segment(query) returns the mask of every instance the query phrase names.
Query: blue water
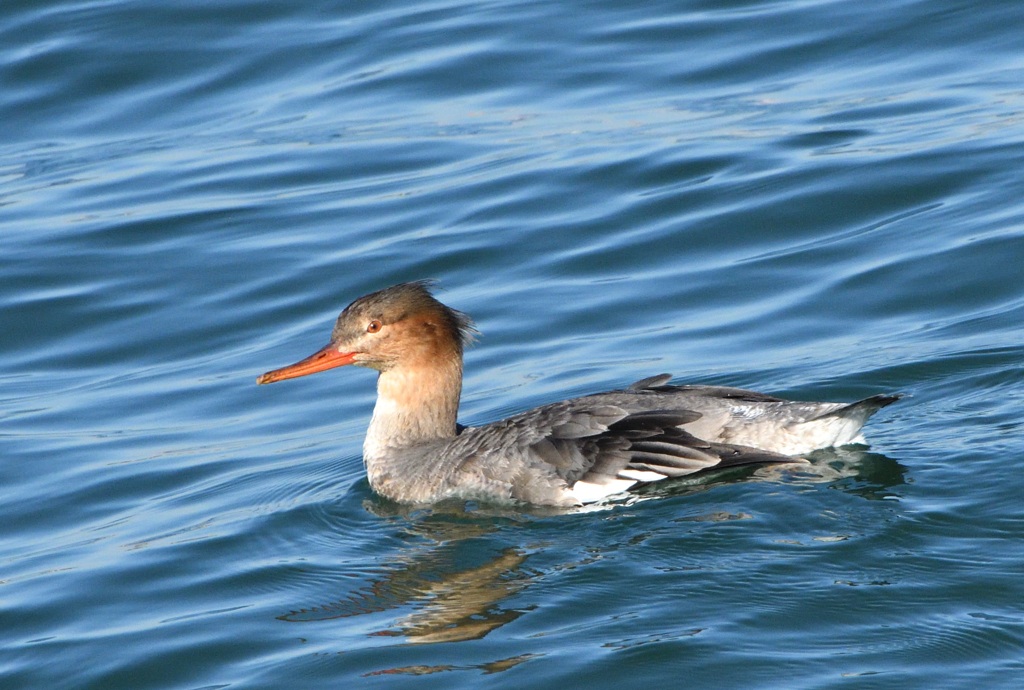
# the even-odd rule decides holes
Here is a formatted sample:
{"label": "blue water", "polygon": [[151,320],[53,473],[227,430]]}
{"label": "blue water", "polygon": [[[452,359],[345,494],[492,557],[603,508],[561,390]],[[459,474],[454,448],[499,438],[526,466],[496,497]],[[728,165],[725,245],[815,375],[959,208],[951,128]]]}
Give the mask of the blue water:
{"label": "blue water", "polygon": [[[0,20],[0,688],[216,688],[437,687],[1020,688],[1024,682],[1024,450],[1020,418],[1024,393],[1024,7],[1015,2],[944,0],[857,3],[828,1],[546,2],[151,2],[6,0]],[[254,377],[320,348],[338,311],[355,297],[398,281],[437,277],[443,301],[474,316],[484,336],[468,354],[462,418],[470,424],[665,371],[684,382],[730,384],[798,398],[844,400],[890,390],[911,394],[869,423],[870,447],[820,452],[802,472],[736,472],[657,487],[607,510],[569,514],[462,504],[408,510],[374,497],[363,476],[360,445],[374,396],[372,372],[348,369],[262,388]]]}

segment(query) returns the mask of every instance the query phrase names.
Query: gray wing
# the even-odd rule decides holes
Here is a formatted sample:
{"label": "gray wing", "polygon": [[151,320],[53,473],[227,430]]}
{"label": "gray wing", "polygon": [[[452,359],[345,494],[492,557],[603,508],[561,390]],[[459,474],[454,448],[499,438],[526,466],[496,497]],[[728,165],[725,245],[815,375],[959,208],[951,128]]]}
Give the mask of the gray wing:
{"label": "gray wing", "polygon": [[567,505],[590,502],[623,491],[638,483],[684,476],[711,469],[755,463],[793,462],[791,457],[746,446],[711,442],[699,438],[680,427],[700,419],[701,413],[683,408],[630,411],[633,395],[601,394],[542,406],[487,426],[465,429],[450,449],[462,458],[453,478],[462,493],[478,493],[541,504]]}

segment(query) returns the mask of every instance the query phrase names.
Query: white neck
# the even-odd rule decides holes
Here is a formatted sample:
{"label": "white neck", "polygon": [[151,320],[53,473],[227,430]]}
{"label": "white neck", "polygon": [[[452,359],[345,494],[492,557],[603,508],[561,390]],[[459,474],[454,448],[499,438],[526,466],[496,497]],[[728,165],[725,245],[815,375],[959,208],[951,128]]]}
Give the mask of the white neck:
{"label": "white neck", "polygon": [[379,375],[377,400],[364,443],[364,461],[369,469],[373,462],[384,460],[398,451],[426,443],[455,437],[457,415],[462,383],[462,357],[455,357],[439,363],[435,362],[428,367],[403,367],[386,370]]}

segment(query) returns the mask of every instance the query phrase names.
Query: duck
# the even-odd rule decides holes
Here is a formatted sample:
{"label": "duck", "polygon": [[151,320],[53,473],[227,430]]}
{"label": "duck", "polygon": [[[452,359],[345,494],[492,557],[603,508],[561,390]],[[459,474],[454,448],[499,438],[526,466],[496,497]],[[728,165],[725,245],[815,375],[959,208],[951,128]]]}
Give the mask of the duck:
{"label": "duck", "polygon": [[818,449],[865,443],[861,427],[879,410],[901,398],[901,394],[877,394],[852,403],[798,401],[728,386],[671,384],[671,374],[654,375],[624,387],[545,404],[488,424],[464,427],[457,420],[463,381],[463,353],[478,333],[470,317],[435,298],[435,281],[421,280],[399,284],[359,297],[340,312],[327,345],[301,361],[261,374],[256,383],[268,384],[350,365],[377,370],[377,396],[363,445],[363,459],[369,485],[377,494],[401,504],[424,505],[451,499],[561,507],[575,507],[614,500],[643,485],[737,466],[805,462],[801,456]]}

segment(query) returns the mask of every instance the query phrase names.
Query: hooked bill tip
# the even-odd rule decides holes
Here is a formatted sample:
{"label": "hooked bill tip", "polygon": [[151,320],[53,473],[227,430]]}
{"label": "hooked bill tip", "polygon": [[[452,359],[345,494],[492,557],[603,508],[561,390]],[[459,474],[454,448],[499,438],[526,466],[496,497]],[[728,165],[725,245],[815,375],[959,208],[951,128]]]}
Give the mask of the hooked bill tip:
{"label": "hooked bill tip", "polygon": [[339,352],[333,344],[329,344],[312,355],[300,361],[290,365],[264,373],[257,378],[257,384],[266,384],[303,376],[341,366],[352,364],[356,361],[357,352]]}

